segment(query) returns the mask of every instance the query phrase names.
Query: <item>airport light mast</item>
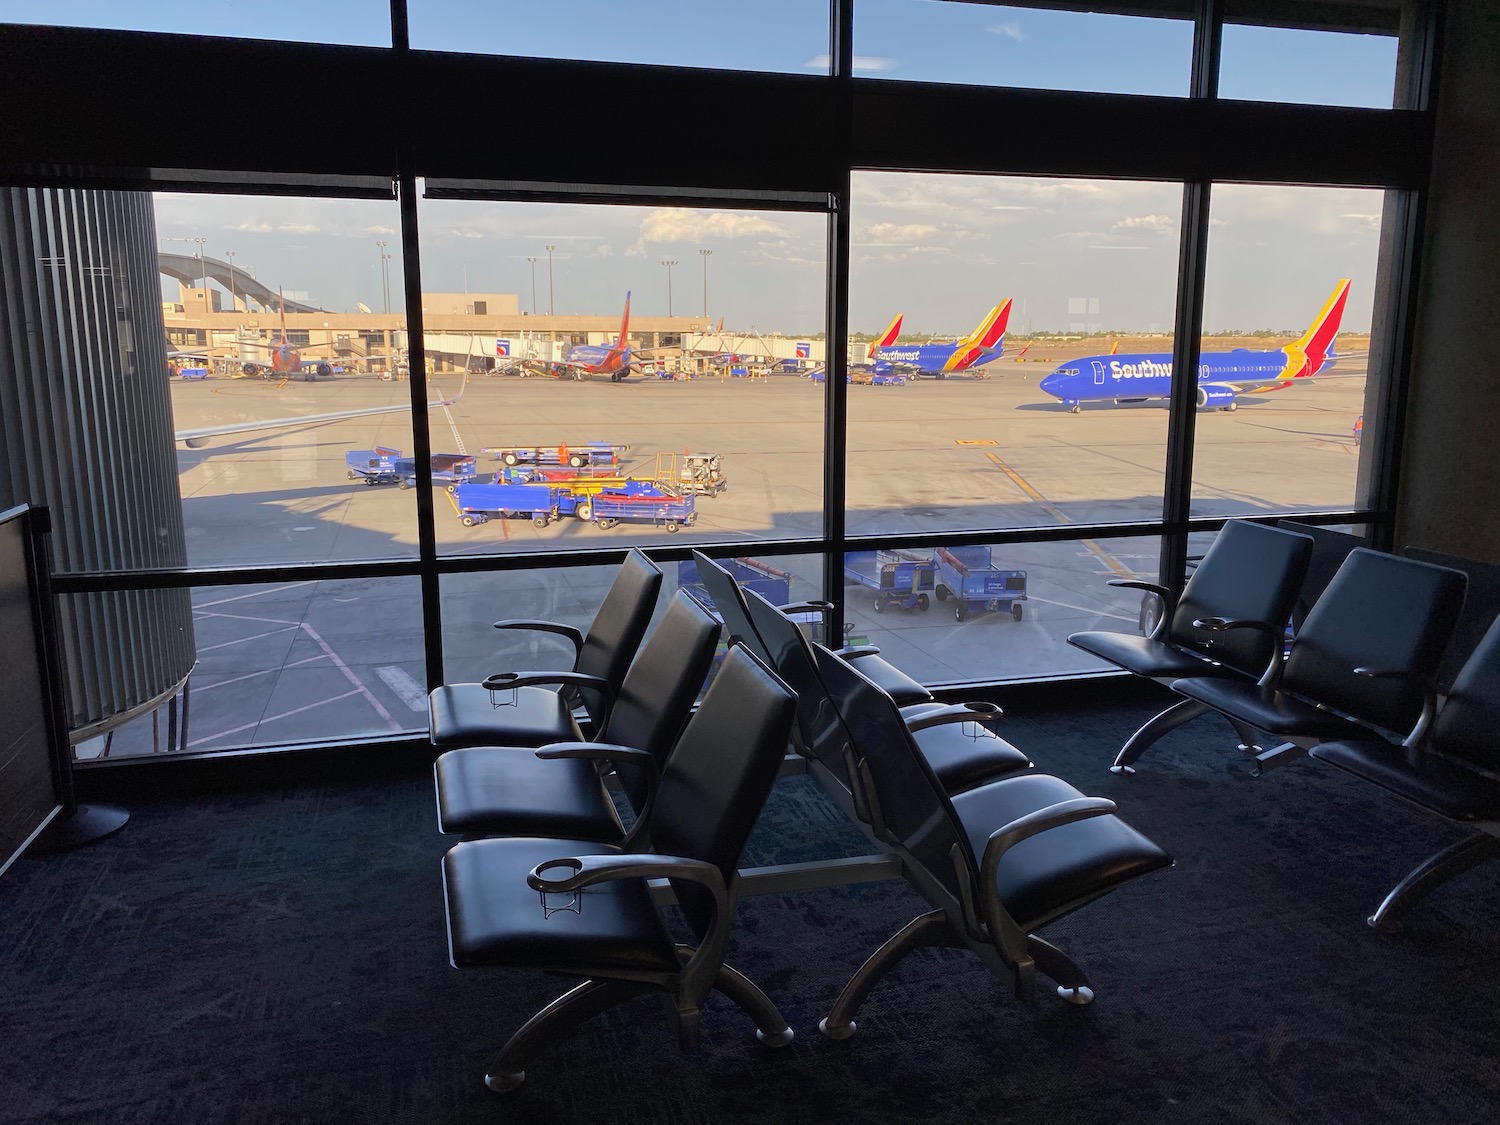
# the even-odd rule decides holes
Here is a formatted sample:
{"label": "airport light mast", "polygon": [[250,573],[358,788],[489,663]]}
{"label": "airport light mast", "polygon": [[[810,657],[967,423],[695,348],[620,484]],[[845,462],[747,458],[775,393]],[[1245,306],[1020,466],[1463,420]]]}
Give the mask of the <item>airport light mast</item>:
{"label": "airport light mast", "polygon": [[549,298],[549,317],[554,316],[553,262],[553,253],[556,249],[556,245],[548,244],[545,248],[548,258]]}
{"label": "airport light mast", "polygon": [[702,256],[703,270],[703,316],[706,320],[708,316],[708,291],[707,270],[708,258],[714,252],[710,249],[699,248],[698,253]]}
{"label": "airport light mast", "polygon": [[673,305],[672,298],[672,267],[680,263],[676,260],[662,260],[661,264],[666,267],[667,275],[668,317],[672,317],[673,314],[672,309]]}
{"label": "airport light mast", "polygon": [[231,312],[238,312],[235,300],[234,269],[234,263],[235,251],[231,250],[225,250],[225,255],[229,265],[230,277],[229,287],[230,291],[231,305]]}
{"label": "airport light mast", "polygon": [[536,298],[536,265],[538,258],[529,255],[526,259],[529,263],[531,267],[531,281],[532,307],[531,311],[532,315],[536,315],[537,311]]}
{"label": "airport light mast", "polygon": [[384,307],[384,313],[389,315],[389,291],[387,262],[391,256],[385,252],[388,242],[377,240],[376,244],[379,250]]}

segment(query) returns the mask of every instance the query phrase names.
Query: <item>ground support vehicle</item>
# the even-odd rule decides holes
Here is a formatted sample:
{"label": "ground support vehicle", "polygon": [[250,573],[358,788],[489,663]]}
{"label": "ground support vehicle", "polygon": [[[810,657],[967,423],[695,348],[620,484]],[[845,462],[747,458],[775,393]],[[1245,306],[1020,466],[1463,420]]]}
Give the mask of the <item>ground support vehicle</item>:
{"label": "ground support vehicle", "polygon": [[663,491],[656,481],[618,476],[591,475],[587,470],[550,470],[531,467],[504,468],[496,477],[497,482],[528,483],[545,483],[557,489],[560,497],[559,512],[563,515],[572,515],[584,522],[593,520],[593,499],[603,492],[637,495],[644,492],[661,495]]}
{"label": "ground support vehicle", "polygon": [[888,606],[927,611],[936,583],[936,564],[931,556],[903,550],[850,551],[845,555],[844,572],[846,584],[859,584],[874,590],[872,607],[876,613],[883,613]]}
{"label": "ground support vehicle", "polygon": [[954,610],[956,620],[963,621],[970,617],[989,613],[1009,611],[1015,621],[1023,620],[1022,602],[1026,601],[1027,575],[1025,571],[1001,569],[992,565],[990,547],[978,546],[938,547],[934,556],[937,567],[936,595],[939,601],[956,598]]}
{"label": "ground support vehicle", "polygon": [[[751,590],[766,598],[774,606],[784,606],[790,602],[791,574],[752,558],[719,559],[720,565],[730,573],[741,588]],[[681,588],[708,609],[713,610],[712,601],[700,579],[696,564],[691,558],[678,563],[678,581]]]}
{"label": "ground support vehicle", "polygon": [[623,521],[648,522],[655,526],[664,526],[669,533],[674,533],[684,526],[689,526],[696,521],[695,494],[689,492],[680,495],[669,492],[649,482],[631,482],[642,487],[633,492],[603,491],[593,497],[591,503],[592,519],[602,528],[612,527]]}
{"label": "ground support vehicle", "polygon": [[396,462],[402,451],[384,447],[376,447],[368,450],[351,450],[346,453],[347,476],[350,480],[363,479],[367,485],[396,483],[400,478],[397,471]]}
{"label": "ground support vehicle", "polygon": [[458,484],[451,492],[452,503],[463,525],[470,528],[489,520],[517,517],[530,518],[534,525],[541,528],[558,518],[561,498],[557,489],[542,483],[481,483],[470,481]]}
{"label": "ground support vehicle", "polygon": [[528,465],[566,465],[578,468],[589,466],[614,466],[620,463],[623,455],[631,447],[603,442],[590,442],[575,446],[565,443],[549,447],[482,447],[481,452],[490,455],[507,466]]}
{"label": "ground support vehicle", "polygon": [[683,490],[712,497],[727,489],[727,479],[723,472],[720,454],[684,453],[677,477],[678,487]]}
{"label": "ground support vehicle", "polygon": [[[457,485],[473,479],[476,475],[476,464],[474,456],[460,454],[431,454],[430,459],[431,477],[434,482],[445,482],[448,491],[452,492]],[[417,483],[416,461],[412,458],[399,458],[393,463],[400,488],[409,488]]]}

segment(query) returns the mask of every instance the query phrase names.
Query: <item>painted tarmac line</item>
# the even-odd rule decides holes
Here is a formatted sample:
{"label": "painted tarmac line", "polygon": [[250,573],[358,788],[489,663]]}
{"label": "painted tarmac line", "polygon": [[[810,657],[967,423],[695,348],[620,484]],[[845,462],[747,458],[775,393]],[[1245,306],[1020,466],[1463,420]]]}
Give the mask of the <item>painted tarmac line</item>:
{"label": "painted tarmac line", "polygon": [[[1001,458],[996,453],[987,451],[985,456],[1001,470],[1030,499],[1041,506],[1060,524],[1066,525],[1072,522],[1064,512],[1053,504]],[[1118,561],[1115,557],[1093,540],[1084,539],[1079,542],[1118,577],[1133,578],[1134,573]]]}
{"label": "painted tarmac line", "polygon": [[413,677],[399,666],[380,666],[376,670],[377,675],[413,712],[426,712],[428,708],[428,693]]}

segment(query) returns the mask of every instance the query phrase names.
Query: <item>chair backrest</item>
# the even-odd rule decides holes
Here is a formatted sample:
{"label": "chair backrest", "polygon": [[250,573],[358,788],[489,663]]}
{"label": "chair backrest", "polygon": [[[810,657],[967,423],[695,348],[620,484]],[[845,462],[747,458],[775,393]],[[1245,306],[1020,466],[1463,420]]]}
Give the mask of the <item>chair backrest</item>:
{"label": "chair backrest", "polygon": [[1353,549],[1314,607],[1294,641],[1280,682],[1283,688],[1354,717],[1402,734],[1411,730],[1421,712],[1426,694],[1424,683],[1412,678],[1372,678],[1354,674],[1356,666],[1426,678],[1435,674],[1455,626],[1463,600],[1465,576],[1460,572],[1364,548]]}
{"label": "chair backrest", "polygon": [[638,549],[632,549],[627,555],[587,631],[574,670],[601,678],[618,691],[652,619],[663,579],[662,571]]}
{"label": "chair backrest", "polygon": [[[1169,642],[1208,656],[1238,670],[1258,676],[1284,644],[1282,627],[1288,620],[1305,575],[1313,545],[1311,539],[1297,533],[1242,521],[1226,522],[1188,581],[1165,636]],[[1274,622],[1279,628],[1273,634],[1249,628],[1217,633],[1195,627],[1192,622],[1210,617]]]}
{"label": "chair backrest", "polygon": [[692,556],[699,580],[705,589],[723,623],[726,640],[738,639],[754,652],[756,656],[773,668],[779,667],[751,621],[744,604],[741,588],[732,575],[717,562],[694,549]]}
{"label": "chair backrest", "polygon": [[[650,752],[662,766],[687,720],[712,664],[720,630],[719,621],[693,598],[679,590],[673,595],[659,624],[636,654],[598,741],[620,744]],[[646,779],[635,770],[619,770],[624,791],[638,811],[646,796]]]}
{"label": "chair backrest", "polygon": [[847,774],[843,748],[852,742],[852,737],[835,707],[819,670],[814,648],[794,622],[755,591],[741,589],[742,602],[754,630],[769,653],[769,663],[797,695],[797,723],[800,735],[799,749],[804,755],[826,767],[846,790],[853,792],[852,781]]}
{"label": "chair backrest", "polygon": [[[732,645],[714,681],[668,758],[651,821],[651,844],[657,853],[697,859],[717,865],[730,887],[743,849],[778,772],[794,717],[795,701],[792,691],[742,645]],[[712,917],[712,901],[702,886],[677,880],[672,886],[685,917],[700,939],[706,934]]]}
{"label": "chair backrest", "polygon": [[1312,553],[1303,583],[1292,609],[1292,623],[1294,634],[1300,631],[1308,615],[1351,551],[1366,544],[1361,536],[1324,527],[1281,519],[1276,525],[1280,528],[1307,536],[1313,541]]}
{"label": "chair backrest", "polygon": [[863,777],[856,781],[876,832],[902,845],[925,871],[957,899],[963,899],[957,862],[961,862],[971,892],[979,883],[972,850],[951,801],[913,740],[894,700],[853,666],[818,644],[813,649],[833,704],[850,732],[853,755]]}
{"label": "chair backrest", "polygon": [[1476,560],[1409,545],[1402,553],[1409,558],[1462,571],[1468,579],[1463,606],[1458,624],[1439,669],[1437,678],[1440,692],[1446,693],[1454,683],[1500,611],[1500,564]]}
{"label": "chair backrest", "polygon": [[1492,771],[1500,770],[1500,617],[1496,617],[1472,652],[1454,681],[1434,723],[1429,744],[1440,753],[1469,761],[1481,768]]}

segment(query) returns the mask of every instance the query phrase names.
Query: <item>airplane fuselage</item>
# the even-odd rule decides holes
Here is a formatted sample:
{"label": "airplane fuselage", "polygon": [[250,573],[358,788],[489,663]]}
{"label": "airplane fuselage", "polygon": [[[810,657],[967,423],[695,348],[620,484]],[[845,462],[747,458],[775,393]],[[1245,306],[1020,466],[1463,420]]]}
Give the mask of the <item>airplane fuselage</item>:
{"label": "airplane fuselage", "polygon": [[[1168,353],[1094,355],[1065,362],[1038,383],[1041,390],[1077,411],[1083,402],[1125,402],[1169,398],[1172,391],[1172,355]],[[1228,352],[1202,352],[1198,368],[1197,402],[1200,407],[1234,410],[1238,394],[1279,386],[1326,370],[1333,362],[1331,356],[1316,365],[1294,345],[1270,351],[1239,349]]]}
{"label": "airplane fuselage", "polygon": [[595,345],[575,345],[566,352],[565,361],[569,366],[585,371],[590,374],[608,374],[617,379],[629,374],[630,353],[628,348],[621,348],[618,344],[613,346]]}
{"label": "airplane fuselage", "polygon": [[877,347],[872,357],[873,371],[882,374],[913,369],[921,375],[938,376],[963,372],[998,359],[1003,353],[1003,343],[987,348],[976,345],[955,343],[951,344],[895,345]]}

